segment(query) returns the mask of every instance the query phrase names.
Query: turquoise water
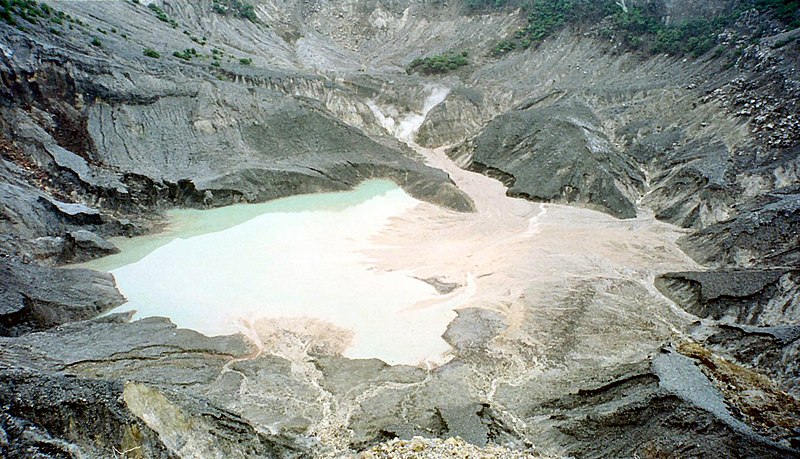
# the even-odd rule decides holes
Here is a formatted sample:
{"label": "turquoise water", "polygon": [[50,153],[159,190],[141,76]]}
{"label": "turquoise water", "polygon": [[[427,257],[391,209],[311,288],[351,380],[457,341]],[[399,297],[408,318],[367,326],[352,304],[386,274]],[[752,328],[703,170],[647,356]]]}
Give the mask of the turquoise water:
{"label": "turquoise water", "polygon": [[239,204],[207,210],[191,209],[174,209],[167,212],[168,225],[160,232],[135,238],[121,237],[110,239],[120,249],[120,253],[105,257],[75,266],[89,268],[108,272],[129,264],[137,262],[158,248],[176,239],[186,239],[200,235],[222,231],[241,224],[261,215],[269,213],[285,213],[319,211],[337,212],[359,204],[376,197],[400,190],[394,182],[383,180],[371,180],[363,183],[352,191],[313,194],[294,196],[257,204]]}
{"label": "turquoise water", "polygon": [[211,335],[262,333],[261,340],[270,340],[285,322],[308,339],[319,339],[351,358],[379,358],[389,363],[415,364],[438,360],[450,348],[440,337],[456,314],[448,307],[412,308],[417,304],[437,298],[435,289],[403,272],[385,272],[374,269],[374,262],[363,253],[374,245],[369,240],[387,226],[391,218],[413,209],[420,203],[389,181],[368,181],[352,191],[298,196],[255,205],[237,205],[211,210],[176,210],[169,213],[169,225],[158,234],[113,241],[123,252],[82,266],[111,272],[128,302],[113,312],[136,310],[136,317],[166,316],[179,326]]}

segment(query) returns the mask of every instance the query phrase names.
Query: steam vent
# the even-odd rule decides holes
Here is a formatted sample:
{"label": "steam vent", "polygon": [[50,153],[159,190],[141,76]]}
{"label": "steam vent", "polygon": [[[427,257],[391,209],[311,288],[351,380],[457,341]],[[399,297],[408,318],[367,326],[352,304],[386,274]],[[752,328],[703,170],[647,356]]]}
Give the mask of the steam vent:
{"label": "steam vent", "polygon": [[800,1],[781,0],[0,0],[0,457],[12,459],[369,459],[800,458]]}

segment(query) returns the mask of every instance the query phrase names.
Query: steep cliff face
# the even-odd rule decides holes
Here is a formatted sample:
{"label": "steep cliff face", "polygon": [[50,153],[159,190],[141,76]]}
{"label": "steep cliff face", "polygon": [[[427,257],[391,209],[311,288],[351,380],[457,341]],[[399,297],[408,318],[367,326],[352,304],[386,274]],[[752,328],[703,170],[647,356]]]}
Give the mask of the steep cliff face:
{"label": "steep cliff face", "polygon": [[[8,0],[0,24],[0,252],[0,387],[0,453],[9,457],[295,457],[349,455],[391,438],[458,436],[481,447],[489,443],[581,457],[798,456],[800,423],[788,392],[798,396],[798,288],[800,125],[798,116],[800,32],[755,1],[621,2],[627,8],[652,7],[661,24],[681,24],[701,16],[738,13],[714,38],[719,46],[696,56],[645,52],[620,33],[608,33],[616,15],[594,24],[567,22],[527,48],[496,52],[504,40],[513,41],[531,21],[514,8],[473,10],[475,2],[414,2],[403,0],[350,0],[335,2],[200,0],[85,2]],[[420,199],[466,213],[475,203],[441,170],[428,165],[408,140],[430,147],[448,146],[447,154],[462,167],[500,179],[514,197],[592,208],[626,220],[644,214],[688,229],[678,244],[704,269],[664,274],[642,285],[608,277],[600,290],[575,285],[568,296],[551,298],[533,281],[514,303],[463,308],[444,336],[454,349],[451,363],[429,370],[317,354],[300,344],[281,350],[256,349],[241,336],[208,338],[156,318],[131,323],[119,315],[88,320],[123,301],[107,275],[55,267],[115,251],[103,237],[140,234],[158,226],[161,211],[174,206],[205,207],[266,200],[301,193],[348,189],[369,178],[389,178]],[[469,63],[442,75],[407,74],[406,68],[414,59],[464,51]],[[613,345],[600,332],[633,327],[631,349]],[[693,347],[665,345],[692,340],[734,363]],[[607,296],[628,306],[597,308],[597,298]],[[750,367],[739,380],[719,369]],[[657,287],[669,300],[643,303]],[[756,400],[775,417],[754,416]],[[433,93],[445,97],[437,106],[425,106]],[[534,299],[553,299],[546,309],[536,309]],[[421,124],[416,132],[398,126],[405,121]]]}

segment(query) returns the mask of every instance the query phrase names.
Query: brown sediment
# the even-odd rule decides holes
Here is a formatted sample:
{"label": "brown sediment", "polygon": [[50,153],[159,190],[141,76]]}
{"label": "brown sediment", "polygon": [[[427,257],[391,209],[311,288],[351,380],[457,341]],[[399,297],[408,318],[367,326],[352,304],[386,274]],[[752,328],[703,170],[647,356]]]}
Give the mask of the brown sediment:
{"label": "brown sediment", "polygon": [[282,317],[280,318],[261,318],[252,322],[251,327],[258,336],[265,349],[272,351],[282,346],[285,340],[300,340],[309,354],[342,355],[348,347],[352,345],[355,336],[354,332],[323,320],[310,317]]}
{"label": "brown sediment", "polygon": [[724,395],[726,402],[734,407],[747,418],[748,424],[765,434],[777,437],[792,437],[792,429],[800,429],[800,401],[784,391],[766,376],[755,371],[722,358],[700,344],[693,342],[684,342],[678,348],[679,352],[697,361],[704,372]]}

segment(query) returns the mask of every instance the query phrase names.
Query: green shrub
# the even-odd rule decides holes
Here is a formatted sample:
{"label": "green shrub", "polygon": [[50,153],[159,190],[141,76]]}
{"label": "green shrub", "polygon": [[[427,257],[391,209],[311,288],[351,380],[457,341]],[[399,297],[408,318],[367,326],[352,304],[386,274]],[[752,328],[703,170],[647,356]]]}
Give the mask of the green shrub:
{"label": "green shrub", "polygon": [[517,42],[512,40],[502,40],[491,49],[490,54],[494,56],[499,56],[504,55],[512,51],[518,47]]}
{"label": "green shrub", "polygon": [[63,16],[63,13],[57,11],[45,3],[32,0],[0,0],[0,19],[11,25],[18,25],[15,16],[24,20],[32,24],[40,24],[39,19],[46,19],[54,16],[59,18]]}
{"label": "green shrub", "polygon": [[143,51],[143,55],[147,57],[154,58],[160,58],[160,53],[159,53],[155,50],[151,48],[145,48]]}
{"label": "green shrub", "polygon": [[406,70],[408,74],[419,72],[425,75],[436,74],[442,74],[459,68],[468,65],[468,54],[466,50],[460,53],[454,53],[444,54],[428,57],[414,59],[409,65]]}
{"label": "green shrub", "polygon": [[248,58],[241,58],[240,57],[239,62],[241,65],[251,65],[252,63],[252,59]]}
{"label": "green shrub", "polygon": [[258,22],[258,20],[252,5],[241,0],[213,0],[212,7],[212,12],[222,15],[231,15],[246,19],[252,22]]}
{"label": "green shrub", "polygon": [[16,25],[16,21],[13,15],[9,9],[2,9],[4,10],[0,10],[0,19],[1,19],[5,22],[10,25]]}
{"label": "green shrub", "polygon": [[92,46],[98,47],[102,47],[102,43],[100,39],[97,37],[93,37],[93,38],[90,43],[91,43]]}
{"label": "green shrub", "polygon": [[596,23],[605,24],[600,33],[631,48],[648,53],[664,53],[699,56],[715,48],[719,43],[718,36],[744,14],[753,9],[770,15],[790,29],[800,27],[800,0],[740,0],[732,10],[717,16],[698,17],[679,23],[666,24],[662,19],[665,13],[659,2],[638,2],[636,6],[629,6],[625,12],[615,0],[468,0],[468,6],[474,9],[489,9],[509,6],[520,7],[526,12],[527,24],[511,38],[500,42],[489,53],[496,56],[540,42],[561,28],[571,25],[588,25]]}
{"label": "green shrub", "polygon": [[186,49],[182,51],[177,51],[173,52],[173,56],[184,60],[191,60],[193,56],[197,52],[193,53],[192,53],[190,49]]}
{"label": "green shrub", "polygon": [[787,25],[790,29],[800,27],[800,1],[794,0],[747,0],[744,4],[763,12],[768,12],[776,19]]}
{"label": "green shrub", "polygon": [[523,49],[528,47],[532,44],[537,43],[569,24],[588,22],[604,18],[620,9],[613,0],[502,0],[491,2],[484,0],[470,0],[473,8],[501,7],[507,5],[521,7],[526,15],[527,25],[515,33],[513,37],[502,41],[490,51],[491,55],[500,56],[508,53],[516,49]]}
{"label": "green shrub", "polygon": [[733,20],[732,16],[707,17],[692,18],[681,23],[666,25],[655,14],[639,8],[629,8],[628,13],[619,12],[612,16],[615,37],[632,48],[653,53],[667,53],[675,55],[687,55],[699,56],[711,50],[717,43],[717,37]]}
{"label": "green shrub", "polygon": [[[154,3],[150,3],[147,7],[156,14],[156,16],[160,21],[168,23],[174,23],[160,7]],[[175,27],[177,24],[175,22]]]}

